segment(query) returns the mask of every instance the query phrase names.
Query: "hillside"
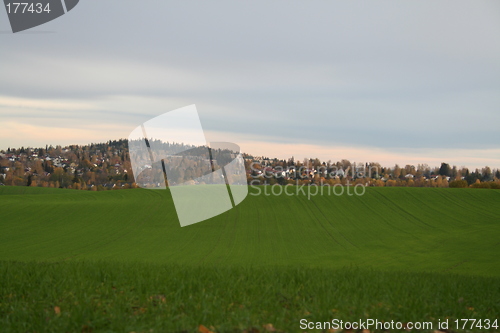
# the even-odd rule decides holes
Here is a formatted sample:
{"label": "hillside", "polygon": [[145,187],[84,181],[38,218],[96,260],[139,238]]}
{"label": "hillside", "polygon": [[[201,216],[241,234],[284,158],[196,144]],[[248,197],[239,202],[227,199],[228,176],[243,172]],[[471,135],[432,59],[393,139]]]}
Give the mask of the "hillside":
{"label": "hillside", "polygon": [[313,196],[310,201],[304,196],[250,196],[236,208],[209,220],[182,229],[179,225],[168,190],[149,190],[109,191],[99,192],[20,187],[0,187],[0,260],[36,261],[101,260],[136,262],[151,262],[165,264],[235,266],[274,266],[340,268],[350,266],[387,270],[440,272],[500,276],[500,259],[498,255],[500,228],[500,218],[498,214],[500,191],[467,189],[391,188],[367,188],[366,196]]}
{"label": "hillside", "polygon": [[[317,158],[306,158],[301,161],[295,160],[293,156],[286,160],[261,156],[253,156],[242,152],[249,184],[312,184],[325,184],[334,185],[338,183],[345,185],[348,181],[380,187],[465,187],[470,186],[500,189],[500,169],[493,169],[487,166],[481,169],[470,170],[464,166],[460,168],[442,162],[440,167],[433,167],[426,164],[383,166],[376,162],[357,163],[344,159],[336,161],[322,161]],[[146,186],[140,179],[135,179],[131,166],[128,141],[123,139],[80,146],[76,145],[39,148],[10,148],[0,151],[0,185],[63,188],[100,191],[111,189],[126,189]],[[168,155],[186,149],[183,144],[154,141],[155,145]],[[177,162],[184,165],[181,169],[173,160],[165,162],[176,170],[185,169],[186,173],[190,169],[188,159],[182,159]],[[167,180],[170,183],[182,182],[181,173]],[[200,154],[203,150],[189,149],[185,154]],[[164,177],[160,169],[150,171],[158,177]],[[212,149],[211,155],[217,154],[216,150]]]}

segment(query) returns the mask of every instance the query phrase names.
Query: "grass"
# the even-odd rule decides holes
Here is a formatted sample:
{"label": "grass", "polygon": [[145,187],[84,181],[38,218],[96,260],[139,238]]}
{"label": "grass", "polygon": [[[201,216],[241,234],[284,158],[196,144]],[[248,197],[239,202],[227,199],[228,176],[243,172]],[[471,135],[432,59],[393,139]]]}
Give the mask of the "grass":
{"label": "grass", "polygon": [[256,189],[236,208],[204,222],[180,228],[169,192],[146,189],[98,192],[18,187],[0,187],[0,325],[2,331],[135,332],[195,332],[200,324],[219,332],[237,332],[254,327],[262,332],[270,322],[278,331],[300,332],[299,320],[323,321],[338,318],[345,320],[372,318],[405,322],[465,318],[500,319],[500,218],[498,213],[500,192],[494,190],[410,188],[368,188],[364,196],[313,196],[310,201],[305,195],[254,196]]}
{"label": "grass", "polygon": [[234,209],[204,222],[180,228],[169,192],[156,190],[131,190],[99,192],[34,188],[20,188],[2,187],[0,191],[0,259],[27,261],[58,261],[76,259],[153,262],[196,266],[202,264],[228,265],[249,264],[256,266],[295,266],[341,268],[351,266],[384,270],[403,270],[500,276],[500,258],[497,254],[500,242],[500,191],[473,189],[387,188],[368,188],[365,196],[316,196],[308,200],[306,196],[250,196]]}
{"label": "grass", "polygon": [[253,328],[265,332],[266,325],[271,324],[276,331],[300,332],[300,320],[319,321],[330,321],[335,318],[350,321],[375,317],[380,320],[405,322],[430,321],[436,325],[438,320],[468,318],[493,318],[499,315],[500,285],[499,278],[422,273],[382,272],[352,268],[340,270],[292,267],[277,269],[266,267],[191,267],[156,264],[72,261],[60,264],[5,262],[0,265],[1,280],[0,324],[3,331],[22,332],[30,331],[45,332],[151,332],[196,332],[200,324],[219,332],[239,332]]}

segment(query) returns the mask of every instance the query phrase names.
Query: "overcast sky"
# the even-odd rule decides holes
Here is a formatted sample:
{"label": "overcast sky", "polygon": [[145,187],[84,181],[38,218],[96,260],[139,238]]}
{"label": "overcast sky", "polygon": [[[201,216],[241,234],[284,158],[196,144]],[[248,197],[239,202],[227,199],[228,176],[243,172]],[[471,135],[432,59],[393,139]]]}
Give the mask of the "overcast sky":
{"label": "overcast sky", "polygon": [[386,165],[427,163],[438,166],[441,161],[472,167],[485,166],[500,167],[500,2],[496,1],[216,1],[114,1],[82,0],[71,12],[51,22],[24,32],[12,35],[5,10],[0,11],[0,148],[98,142],[127,137],[134,128],[155,115],[196,103],[208,141],[230,141],[239,144],[245,152],[273,157],[318,157],[327,160],[379,161]]}

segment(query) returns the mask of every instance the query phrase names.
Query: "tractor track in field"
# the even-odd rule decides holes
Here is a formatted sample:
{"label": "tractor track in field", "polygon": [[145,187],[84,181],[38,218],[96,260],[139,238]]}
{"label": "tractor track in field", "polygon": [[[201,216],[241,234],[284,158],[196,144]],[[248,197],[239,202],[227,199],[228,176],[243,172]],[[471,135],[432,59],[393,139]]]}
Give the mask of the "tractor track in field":
{"label": "tractor track in field", "polygon": [[409,232],[390,223],[388,219],[386,218],[375,209],[369,205],[367,204],[365,200],[360,200],[360,201],[371,213],[372,214],[378,216],[381,220],[391,228],[399,231],[400,232],[407,234],[417,239],[419,238],[413,234],[415,233]]}
{"label": "tractor track in field", "polygon": [[[221,243],[223,236],[228,228],[229,221],[227,223],[226,221],[226,226],[224,229],[224,231],[219,233],[217,240],[214,245],[210,250],[206,251],[204,255],[200,258],[197,264],[201,264],[213,253],[214,253]],[[236,220],[232,223],[232,226],[229,226],[229,229],[231,229],[227,232],[234,235],[236,232],[236,226],[238,219],[234,219]],[[234,236],[233,239],[234,241]]]}
{"label": "tractor track in field", "polygon": [[[407,218],[407,221],[411,222],[412,224],[417,225],[421,224],[431,228],[436,228],[436,227],[430,224],[425,222],[416,216],[412,213],[402,207],[398,204],[394,202],[395,201],[379,191],[378,193],[387,200],[387,201],[392,203],[395,208],[400,212],[403,213],[402,216],[406,216],[412,218],[410,219]],[[414,220],[415,222],[411,221]]]}
{"label": "tractor track in field", "polygon": [[[325,231],[330,237],[332,239],[338,244],[344,248],[346,249],[346,247],[337,240],[330,232],[326,227],[316,216],[313,211],[309,208],[309,211],[313,214],[309,214],[313,216],[318,223]],[[330,221],[328,219],[323,212],[322,213],[318,206],[314,201],[315,200],[310,200],[316,208],[317,211],[324,217],[326,221]],[[341,231],[336,230],[346,241],[352,245],[352,246],[357,247],[356,245],[355,245],[340,232]],[[329,225],[333,226],[330,222]]]}
{"label": "tractor track in field", "polygon": [[[455,220],[457,220],[457,217],[455,216],[450,215],[447,210],[443,209],[440,209],[440,207],[429,206],[429,202],[425,200],[423,200],[414,194],[412,193],[407,194],[409,195],[415,200],[419,202],[426,207],[426,209],[435,213],[435,214],[439,214],[446,215],[446,216]],[[460,222],[464,223],[461,219]],[[452,203],[456,204],[456,202],[454,202]]]}

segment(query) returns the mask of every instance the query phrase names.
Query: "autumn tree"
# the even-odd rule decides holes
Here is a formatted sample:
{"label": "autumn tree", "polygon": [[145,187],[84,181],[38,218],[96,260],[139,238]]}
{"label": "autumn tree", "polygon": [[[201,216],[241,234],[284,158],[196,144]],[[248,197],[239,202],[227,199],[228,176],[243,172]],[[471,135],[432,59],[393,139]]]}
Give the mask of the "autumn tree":
{"label": "autumn tree", "polygon": [[396,164],[393,171],[393,176],[395,179],[400,177],[401,175],[401,170],[398,164]]}
{"label": "autumn tree", "polygon": [[488,168],[486,165],[486,167],[482,169],[482,175],[481,179],[483,182],[492,181],[493,179],[493,175],[491,170],[489,166]]}
{"label": "autumn tree", "polygon": [[468,185],[467,181],[463,180],[454,180],[449,183],[449,187],[452,188],[464,188],[468,187]]}

